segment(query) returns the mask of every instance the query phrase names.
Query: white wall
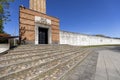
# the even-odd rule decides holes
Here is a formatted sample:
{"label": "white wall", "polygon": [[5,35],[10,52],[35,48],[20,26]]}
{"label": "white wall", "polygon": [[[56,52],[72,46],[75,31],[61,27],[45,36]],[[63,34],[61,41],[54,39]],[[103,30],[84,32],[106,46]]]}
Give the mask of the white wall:
{"label": "white wall", "polygon": [[0,53],[2,53],[8,50],[9,50],[10,46],[9,44],[0,44]]}
{"label": "white wall", "polygon": [[116,39],[110,38],[100,37],[88,35],[81,34],[69,32],[64,31],[60,31],[60,44],[64,44],[75,45],[87,46],[88,45],[102,45],[115,44],[120,44],[120,39]]}

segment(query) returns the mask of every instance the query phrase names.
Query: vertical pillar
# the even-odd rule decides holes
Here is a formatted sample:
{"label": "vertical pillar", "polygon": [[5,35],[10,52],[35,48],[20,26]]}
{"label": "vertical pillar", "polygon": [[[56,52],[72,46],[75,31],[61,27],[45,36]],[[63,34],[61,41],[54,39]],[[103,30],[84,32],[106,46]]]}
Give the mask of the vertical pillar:
{"label": "vertical pillar", "polygon": [[30,0],[30,7],[29,5],[30,9],[43,13],[46,14],[46,0]]}

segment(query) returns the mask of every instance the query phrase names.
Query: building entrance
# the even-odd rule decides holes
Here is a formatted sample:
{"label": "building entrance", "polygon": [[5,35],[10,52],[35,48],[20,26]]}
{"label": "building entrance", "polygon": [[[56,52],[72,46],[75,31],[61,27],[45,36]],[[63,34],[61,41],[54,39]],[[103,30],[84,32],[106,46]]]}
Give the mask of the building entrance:
{"label": "building entrance", "polygon": [[39,44],[48,44],[48,29],[47,28],[43,28],[39,27],[38,30],[39,34],[38,32],[39,40]]}

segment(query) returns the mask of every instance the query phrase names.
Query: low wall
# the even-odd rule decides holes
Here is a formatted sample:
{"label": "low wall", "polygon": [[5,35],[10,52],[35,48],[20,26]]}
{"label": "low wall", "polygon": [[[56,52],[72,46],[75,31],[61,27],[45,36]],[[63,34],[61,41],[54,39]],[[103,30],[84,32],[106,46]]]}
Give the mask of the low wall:
{"label": "low wall", "polygon": [[103,37],[94,36],[81,34],[77,33],[68,32],[64,31],[60,31],[60,44],[64,44],[75,45],[87,46],[92,45],[109,45],[120,44],[120,39],[109,38]]}
{"label": "low wall", "polygon": [[8,50],[9,50],[10,46],[9,44],[0,44],[0,53],[2,53]]}

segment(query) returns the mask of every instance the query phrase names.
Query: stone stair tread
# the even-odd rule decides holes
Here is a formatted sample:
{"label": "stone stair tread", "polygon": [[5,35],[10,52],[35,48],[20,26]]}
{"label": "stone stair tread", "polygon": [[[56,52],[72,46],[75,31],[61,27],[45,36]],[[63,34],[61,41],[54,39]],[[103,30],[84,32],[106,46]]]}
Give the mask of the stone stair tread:
{"label": "stone stair tread", "polygon": [[[31,73],[34,71],[34,68],[32,67],[31,68],[33,68],[33,71],[31,71],[31,69],[28,70],[23,72],[23,73],[26,73],[27,72],[29,73],[29,71],[31,71]],[[20,73],[18,72],[18,74]],[[42,70],[44,70],[42,69]],[[16,73],[15,74],[16,75]],[[36,69],[36,68],[35,68]],[[37,70],[36,70],[37,71]],[[24,74],[25,75],[25,74]],[[26,76],[25,77],[26,77]]]}
{"label": "stone stair tread", "polygon": [[[39,78],[41,78],[41,76],[40,75],[37,75],[31,78],[31,80],[39,80]],[[63,64],[71,60],[71,59],[67,60],[67,61],[57,65],[56,66],[60,67],[61,64]],[[65,66],[70,67],[68,65]],[[46,71],[46,75],[48,72]],[[49,78],[50,80],[54,80]],[[64,72],[66,69],[63,70]],[[52,77],[55,77],[55,76],[52,76]],[[43,79],[43,80],[46,80],[46,79]],[[54,67],[52,69],[54,69]],[[57,80],[56,78],[55,80]],[[59,70],[61,70],[59,69]],[[53,72],[52,73],[53,73]],[[60,72],[59,72],[60,73]],[[62,74],[62,73],[61,74]],[[57,77],[56,77],[57,78]],[[41,80],[42,80],[42,79]]]}
{"label": "stone stair tread", "polygon": [[[1,66],[0,66],[1,68],[3,64],[3,67],[5,64],[10,64],[11,63],[14,64],[18,62],[23,62],[31,60],[34,60],[40,57],[41,56],[43,56],[43,54],[38,54],[39,55],[30,56],[18,58],[13,59],[9,60],[5,60],[1,61],[0,60],[0,64],[2,64]],[[49,54],[53,55],[52,54],[54,53],[48,53],[47,55],[49,56],[51,55],[48,55]],[[46,54],[46,53],[44,54],[45,56]],[[6,61],[6,63],[4,62]],[[11,61],[12,62],[10,62],[10,61]]]}
{"label": "stone stair tread", "polygon": [[[81,55],[85,56],[88,52],[89,54],[89,49],[87,48],[82,48],[78,46],[62,45],[40,45],[36,46],[32,45],[22,45],[12,50],[10,50],[8,54],[1,56],[0,57],[0,80],[22,80],[20,79],[27,80],[31,80],[29,79],[35,80],[39,80],[40,78],[38,77],[42,76],[44,80],[46,80],[48,78],[52,80],[57,80],[57,78],[61,77],[61,76],[64,72],[68,71],[70,67],[71,67],[79,62],[79,58],[83,59],[82,58]],[[56,72],[56,69],[59,69],[60,73],[61,74],[55,75],[59,72]],[[49,72],[49,74],[48,76],[46,72]]]}
{"label": "stone stair tread", "polygon": [[[28,56],[32,54],[33,55],[37,54],[35,53],[39,54],[45,52],[43,53],[48,52],[46,53],[54,51],[52,52],[63,51],[65,50],[56,50],[58,51],[52,50],[47,51],[49,50],[40,50],[42,51],[38,51],[26,52],[22,52],[18,54],[12,54],[2,55],[4,56],[0,57],[0,61],[3,60],[5,60],[5,58],[9,59],[8,58],[12,56],[12,57],[15,56],[15,57],[18,56],[22,56],[20,55],[24,56],[22,55],[28,55]],[[66,50],[68,50],[67,48]],[[70,50],[70,49],[69,48],[69,50]],[[11,59],[12,58],[10,58],[10,59]]]}
{"label": "stone stair tread", "polygon": [[[6,69],[7,68],[3,69],[6,70]],[[9,65],[8,68],[10,67]],[[63,57],[64,57],[64,56],[63,55]],[[57,58],[56,57],[56,59],[57,59]],[[49,62],[49,61],[48,60],[48,62]],[[33,64],[33,66],[34,66],[34,65]],[[23,65],[23,67],[24,67],[24,66]],[[1,71],[2,71],[2,70],[1,69]],[[10,71],[11,71],[11,70],[10,69]],[[17,72],[18,72],[18,71],[17,70]]]}
{"label": "stone stair tread", "polygon": [[[35,55],[48,53],[56,52],[58,51],[55,51],[51,50],[53,51],[48,51],[38,52],[34,52],[30,53],[29,51],[29,53],[21,54],[14,54],[3,56],[0,58],[0,61],[5,60],[13,59],[22,57],[33,56]],[[13,56],[14,56],[14,57],[13,58]]]}

